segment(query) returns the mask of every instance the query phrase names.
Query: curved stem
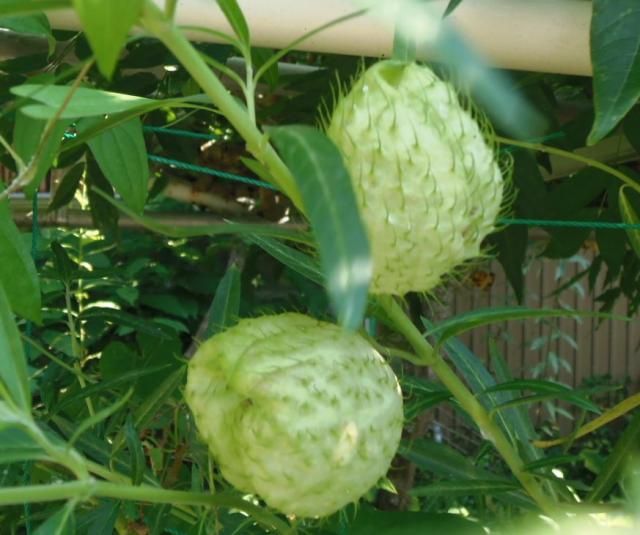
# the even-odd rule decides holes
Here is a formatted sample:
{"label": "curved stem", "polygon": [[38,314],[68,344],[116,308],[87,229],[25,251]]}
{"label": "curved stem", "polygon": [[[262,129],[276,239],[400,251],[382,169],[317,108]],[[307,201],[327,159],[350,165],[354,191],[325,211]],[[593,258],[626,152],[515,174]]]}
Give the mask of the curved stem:
{"label": "curved stem", "polygon": [[268,142],[267,138],[252,121],[247,109],[230,94],[219,79],[209,68],[198,52],[180,31],[151,0],[147,0],[140,24],[150,34],[162,41],[194,79],[246,142],[248,150],[267,168],[275,183],[292,201],[303,212],[304,208],[297,186],[291,173],[274,149]]}
{"label": "curved stem", "polygon": [[287,523],[266,510],[247,501],[237,496],[223,493],[215,494],[169,490],[145,485],[136,486],[97,481],[93,478],[87,478],[80,481],[48,485],[38,485],[4,488],[0,488],[0,506],[15,505],[39,502],[47,502],[74,499],[86,500],[95,497],[110,498],[148,503],[160,503],[176,505],[193,505],[209,507],[223,507],[236,509],[251,515],[258,523],[283,533],[289,533],[290,527]]}
{"label": "curved stem", "polygon": [[495,136],[496,141],[503,144],[509,145],[560,156],[580,162],[586,165],[600,170],[617,178],[627,185],[634,189],[635,191],[640,192],[640,184],[625,174],[606,164],[582,155],[569,151],[550,146],[532,142],[527,142],[499,136]]}
{"label": "curved stem", "polygon": [[524,464],[517,452],[496,423],[491,419],[488,413],[453,370],[425,339],[422,334],[413,324],[402,308],[392,296],[383,296],[378,299],[379,304],[396,328],[407,340],[413,348],[420,360],[420,365],[429,366],[456,399],[460,405],[469,415],[478,426],[485,438],[492,442],[496,449],[501,455],[517,479],[545,513],[552,513],[556,508],[552,501],[544,492],[536,479],[524,470]]}

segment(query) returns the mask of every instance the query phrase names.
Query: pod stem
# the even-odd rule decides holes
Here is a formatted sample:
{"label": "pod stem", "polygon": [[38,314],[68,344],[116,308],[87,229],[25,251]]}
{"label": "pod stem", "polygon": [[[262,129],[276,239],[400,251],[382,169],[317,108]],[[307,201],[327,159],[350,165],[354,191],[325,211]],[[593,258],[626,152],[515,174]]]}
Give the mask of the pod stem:
{"label": "pod stem", "polygon": [[493,444],[522,486],[543,511],[548,514],[552,513],[557,509],[552,500],[546,495],[541,486],[534,476],[524,470],[524,463],[513,446],[496,423],[492,419],[487,411],[479,402],[454,371],[427,341],[395,299],[391,296],[382,296],[377,299],[379,304],[388,318],[399,332],[404,336],[417,354],[421,365],[429,366],[440,380],[474,421],[479,428],[483,436]]}

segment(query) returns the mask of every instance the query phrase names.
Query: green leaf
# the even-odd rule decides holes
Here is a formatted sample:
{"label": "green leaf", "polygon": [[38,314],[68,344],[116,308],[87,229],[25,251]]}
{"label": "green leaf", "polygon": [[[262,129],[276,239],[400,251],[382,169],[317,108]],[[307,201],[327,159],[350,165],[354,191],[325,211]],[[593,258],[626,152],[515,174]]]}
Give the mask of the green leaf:
{"label": "green leaf", "polygon": [[594,124],[588,138],[588,142],[591,146],[604,138],[623,118],[640,97],[640,34],[637,29],[640,25],[640,4],[635,0],[594,0],[591,27],[591,53],[593,68],[594,103],[596,114]]}
{"label": "green leaf", "polygon": [[246,48],[248,50],[250,46],[250,31],[243,13],[236,0],[217,0],[218,5],[222,11],[237,37]]}
{"label": "green leaf", "polygon": [[60,148],[64,134],[70,122],[62,120],[57,122],[51,131],[46,140],[41,139],[47,128],[48,120],[33,119],[25,114],[23,107],[16,115],[13,140],[14,148],[16,152],[21,158],[24,164],[28,166],[32,159],[37,155],[37,160],[34,164],[35,170],[28,185],[24,188],[25,192],[29,197],[36,193],[52,165]]}
{"label": "green leaf", "polygon": [[[399,449],[399,454],[415,464],[420,468],[428,473],[432,473],[443,477],[469,481],[495,481],[508,483],[512,482],[474,465],[470,458],[465,456],[448,446],[427,440],[416,440],[409,442],[402,442]],[[496,497],[500,499],[527,509],[536,509],[535,504],[527,497],[519,491],[508,491]]]}
{"label": "green leaf", "polygon": [[[150,99],[119,93],[108,92],[94,89],[80,87],[74,90],[73,95],[60,118],[76,119],[83,117],[96,117],[111,114],[121,113],[156,105],[157,103]],[[47,120],[53,118],[64,103],[72,89],[70,86],[61,86],[42,84],[23,84],[23,85],[11,87],[11,92],[17,96],[34,100],[43,104],[41,105],[27,105],[20,109],[24,114],[35,119]]]}
{"label": "green leaf", "polygon": [[237,323],[239,315],[241,291],[241,269],[236,263],[232,263],[228,268],[217,289],[209,312],[209,322],[204,335],[205,340],[231,326]]}
{"label": "green leaf", "polygon": [[53,199],[47,207],[48,212],[57,210],[65,206],[73,200],[78,187],[80,183],[85,170],[85,163],[78,163],[69,170],[66,173],[56,188],[54,194]]}
{"label": "green leaf", "polygon": [[[138,117],[118,125],[90,139],[88,143],[92,153],[102,172],[106,178],[120,195],[127,206],[137,213],[142,213],[148,193],[149,169],[147,154],[141,121]],[[83,120],[79,125],[79,131],[83,131]]]}
{"label": "green leaf", "polygon": [[0,0],[0,16],[8,16],[28,14],[36,12],[44,12],[51,9],[56,9],[70,7],[72,0]]}
{"label": "green leaf", "polygon": [[71,259],[62,245],[57,241],[53,241],[51,244],[51,248],[54,258],[54,264],[61,281],[66,285],[68,285],[74,280],[79,269],[79,265]]}
{"label": "green leaf", "polygon": [[323,133],[309,126],[286,126],[269,129],[269,133],[285,162],[290,168],[298,186],[318,243],[322,268],[326,278],[326,285],[329,296],[340,323],[347,328],[354,329],[361,325],[366,306],[369,285],[372,273],[372,265],[366,231],[360,218],[357,204],[350,177],[337,148]]}
{"label": "green leaf", "polygon": [[[17,314],[37,323],[41,322],[41,295],[38,274],[33,260],[11,216],[8,200],[0,200],[0,286],[4,286],[11,308]],[[4,188],[0,184],[0,191]]]}
{"label": "green leaf", "polygon": [[48,18],[42,13],[35,13],[35,14],[24,16],[12,16],[0,18],[0,28],[5,29],[23,35],[46,39],[49,46],[49,55],[55,50],[55,39],[52,34]]}
{"label": "green leaf", "polygon": [[592,486],[586,501],[593,502],[599,502],[606,497],[610,491],[619,480],[624,470],[634,455],[638,453],[638,445],[640,442],[640,411],[637,411],[633,418],[617,441],[612,452],[608,457],[598,476]]}
{"label": "green leaf", "polygon": [[442,322],[426,332],[427,336],[438,336],[438,345],[441,345],[449,339],[470,330],[486,325],[499,322],[514,320],[562,317],[573,318],[586,317],[612,319],[629,319],[609,314],[586,311],[580,311],[560,309],[536,309],[524,307],[492,307],[463,313]]}
{"label": "green leaf", "polygon": [[33,535],[74,535],[76,532],[74,509],[77,502],[72,500],[50,517],[33,532]]}
{"label": "green leaf", "polygon": [[580,455],[554,455],[552,456],[546,457],[526,464],[522,469],[526,471],[533,472],[545,468],[554,468],[562,465],[575,463],[580,461]]}
{"label": "green leaf", "polygon": [[27,370],[27,365],[19,332],[15,323],[3,285],[0,283],[0,396],[4,391],[16,407],[29,415],[31,411],[31,396],[29,386],[29,378]]}
{"label": "green leaf", "polygon": [[[636,193],[627,186],[622,186],[619,191],[619,202],[622,219],[625,223],[636,225],[640,224],[640,219],[630,200],[628,195],[625,191],[628,187],[632,196]],[[636,255],[640,258],[640,229],[625,229],[630,243]]]}
{"label": "green leaf", "polygon": [[98,189],[93,191],[119,210],[144,227],[159,234],[175,238],[190,238],[204,236],[212,236],[230,234],[258,235],[290,240],[302,243],[310,243],[310,236],[305,232],[283,228],[279,225],[257,224],[248,224],[228,222],[212,225],[193,226],[188,228],[179,228],[157,222],[153,218],[137,214],[122,204]]}
{"label": "green leaf", "polygon": [[[39,446],[34,442],[33,438],[22,429],[18,427],[10,427],[0,430],[0,444],[2,444],[2,448],[0,448],[0,465],[8,464],[32,460],[48,460],[49,458]],[[2,416],[0,416],[0,427],[2,427]],[[20,414],[20,421],[25,419]]]}
{"label": "green leaf", "polygon": [[432,533],[449,533],[457,535],[481,535],[485,533],[481,525],[466,519],[459,515],[440,513],[381,511],[363,508],[359,510],[355,519],[350,525],[348,531],[349,535],[369,535],[373,534],[390,535],[412,535]]}
{"label": "green leaf", "polygon": [[509,282],[515,293],[518,302],[521,303],[524,299],[524,273],[523,268],[525,260],[528,243],[528,228],[522,225],[511,225],[500,231],[491,235],[489,241],[491,247],[497,249],[497,259],[501,265]]}
{"label": "green leaf", "polygon": [[91,156],[87,160],[86,180],[92,220],[94,224],[104,235],[110,239],[115,238],[118,234],[119,230],[118,226],[119,212],[113,204],[113,197],[114,193],[111,185],[106,178],[95,160]]}
{"label": "green leaf", "polygon": [[443,15],[443,19],[444,18],[452,14],[457,7],[462,3],[462,0],[450,0],[447,6]]}
{"label": "green leaf", "polygon": [[600,414],[601,410],[598,406],[576,393],[570,392],[563,393],[539,394],[521,397],[495,406],[490,411],[491,416],[497,412],[505,409],[559,399],[594,413]]}
{"label": "green leaf", "polygon": [[131,462],[131,476],[132,484],[136,486],[141,484],[143,480],[144,474],[145,463],[143,447],[137,430],[133,423],[131,416],[129,416],[124,427],[124,435],[129,453]]}
{"label": "green leaf", "polygon": [[248,241],[258,246],[286,266],[299,274],[320,285],[324,285],[325,280],[321,270],[314,258],[306,254],[280,242],[281,241],[261,236],[253,235],[248,237]]}
{"label": "green leaf", "polygon": [[425,486],[421,486],[411,489],[410,494],[414,496],[428,497],[441,496],[467,496],[475,494],[490,495],[519,489],[518,484],[508,481],[484,480],[471,480],[449,481],[441,481]]}
{"label": "green leaf", "polygon": [[129,31],[141,15],[145,0],[72,0],[73,4],[95,56],[99,69],[105,77],[111,78],[116,66],[120,54],[126,42]]}

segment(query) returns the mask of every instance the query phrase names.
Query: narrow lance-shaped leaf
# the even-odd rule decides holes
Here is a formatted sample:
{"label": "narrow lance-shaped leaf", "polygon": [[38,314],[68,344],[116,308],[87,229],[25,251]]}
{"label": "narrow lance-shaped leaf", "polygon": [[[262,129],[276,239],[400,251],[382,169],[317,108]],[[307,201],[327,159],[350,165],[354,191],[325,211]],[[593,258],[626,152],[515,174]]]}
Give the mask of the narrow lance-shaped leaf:
{"label": "narrow lance-shaped leaf", "polygon": [[[15,150],[25,165],[32,164],[35,168],[30,180],[24,189],[28,196],[35,194],[54,161],[60,148],[61,143],[69,122],[65,120],[58,121],[48,133],[46,138],[42,138],[48,127],[48,120],[34,119],[26,115],[22,108],[16,115],[13,142]],[[30,161],[37,156],[37,160],[33,162]]]}
{"label": "narrow lance-shaped leaf", "polygon": [[[640,225],[640,219],[630,200],[629,196],[625,191],[629,186],[622,186],[619,191],[619,203],[621,215],[624,222],[633,225]],[[640,228],[628,228],[626,231],[629,241],[636,255],[640,258]]]}
{"label": "narrow lance-shaped leaf", "polygon": [[56,9],[70,7],[72,0],[31,0],[27,1],[23,0],[0,0],[0,16],[8,16],[23,15],[44,12],[51,9]]}
{"label": "narrow lance-shaped leaf", "polygon": [[4,285],[7,297],[13,311],[17,314],[37,323],[41,321],[41,298],[39,280],[34,262],[11,216],[7,199],[0,201],[0,286]]}
{"label": "narrow lance-shaped leaf", "polygon": [[[151,99],[118,93],[108,92],[95,89],[81,87],[74,90],[72,97],[59,118],[71,118],[94,117],[124,112],[150,105],[155,102]],[[26,115],[38,119],[49,119],[55,116],[65,101],[72,88],[67,86],[29,84],[11,87],[11,92],[17,96],[34,100],[42,104],[42,106],[34,105],[23,106],[22,110]]]}
{"label": "narrow lance-shaped leaf", "polygon": [[591,55],[594,73],[593,78],[595,113],[595,121],[588,138],[588,144],[595,144],[608,134],[637,102],[640,97],[640,31],[640,3],[636,0],[594,0],[591,27]]}
{"label": "narrow lance-shaped leaf", "polygon": [[99,69],[105,77],[110,78],[115,70],[119,55],[125,44],[129,31],[137,21],[142,11],[144,0],[73,0],[73,5],[81,22],[88,40],[95,55]]}
{"label": "narrow lance-shaped leaf", "polygon": [[372,274],[372,265],[366,231],[360,218],[357,204],[350,177],[337,147],[321,132],[311,127],[298,125],[273,128],[268,131],[277,148],[294,176],[303,200],[304,206],[318,242],[321,264],[326,277],[327,290],[332,304],[341,324],[350,329],[359,327],[363,318],[367,302],[368,289]]}
{"label": "narrow lance-shaped leaf", "polygon": [[23,16],[12,16],[0,18],[0,28],[6,29],[19,34],[43,38],[47,40],[49,47],[49,55],[55,50],[55,39],[52,34],[48,18],[42,13],[34,13],[34,14]]}
{"label": "narrow lance-shaped leaf", "polygon": [[[137,213],[142,213],[148,193],[149,167],[142,126],[140,118],[133,118],[106,131],[90,139],[88,143],[92,153],[103,174],[129,207]],[[83,131],[82,125],[87,123],[82,121],[78,130]]]}
{"label": "narrow lance-shaped leaf", "polygon": [[241,288],[241,270],[237,263],[233,262],[228,268],[217,289],[209,312],[209,322],[203,338],[206,339],[236,323],[239,315]]}
{"label": "narrow lance-shaped leaf", "polygon": [[236,0],[216,0],[219,6],[236,35],[244,46],[248,48],[250,45],[250,33],[248,25],[240,7],[239,6]]}
{"label": "narrow lance-shaped leaf", "polygon": [[31,399],[26,361],[19,333],[2,284],[0,284],[0,394],[5,393],[16,408],[21,410],[26,414],[30,414],[31,408]]}

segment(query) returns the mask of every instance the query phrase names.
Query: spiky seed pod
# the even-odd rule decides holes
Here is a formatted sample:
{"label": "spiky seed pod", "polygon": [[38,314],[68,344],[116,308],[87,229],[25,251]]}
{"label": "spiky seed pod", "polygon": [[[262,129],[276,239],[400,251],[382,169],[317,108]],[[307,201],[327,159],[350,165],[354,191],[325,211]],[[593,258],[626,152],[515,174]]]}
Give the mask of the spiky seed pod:
{"label": "spiky seed pod", "polygon": [[493,148],[486,142],[484,133],[470,112],[461,105],[453,88],[438,78],[427,66],[387,60],[376,63],[361,75],[347,94],[338,100],[327,127],[327,134],[339,147],[352,177],[356,194],[371,243],[374,269],[371,291],[375,293],[402,295],[410,291],[429,291],[439,284],[443,276],[465,261],[480,255],[480,243],[493,229],[502,205],[504,182]]}
{"label": "spiky seed pod", "polygon": [[328,515],[362,496],[385,474],[398,446],[403,423],[402,397],[396,377],[384,359],[359,335],[300,314],[288,313],[245,320],[202,344],[190,363],[185,395],[199,430],[225,478],[240,490],[260,496],[271,506],[286,514],[308,517]]}

